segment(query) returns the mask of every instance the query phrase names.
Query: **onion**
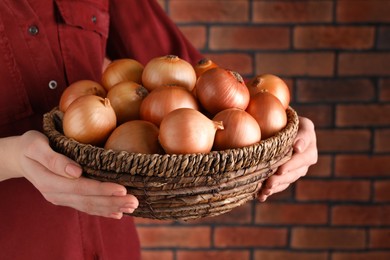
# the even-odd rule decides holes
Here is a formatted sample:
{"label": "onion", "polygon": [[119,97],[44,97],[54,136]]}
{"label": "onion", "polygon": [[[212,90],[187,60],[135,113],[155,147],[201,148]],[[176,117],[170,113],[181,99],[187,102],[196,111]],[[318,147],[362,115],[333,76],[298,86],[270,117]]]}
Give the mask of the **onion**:
{"label": "onion", "polygon": [[174,55],[167,55],[165,56],[157,57],[150,60],[145,66],[142,76],[142,82],[145,87],[150,91],[158,87],[165,85],[178,85],[184,87],[190,91],[194,88],[196,81],[196,76],[195,71],[192,65],[186,61]]}
{"label": "onion", "polygon": [[63,112],[65,112],[68,107],[73,101],[82,96],[87,95],[95,95],[103,97],[107,96],[106,95],[106,90],[98,83],[94,81],[90,80],[79,80],[69,85],[63,92],[60,99],[59,104],[59,110]]}
{"label": "onion", "polygon": [[196,85],[196,95],[202,106],[209,112],[214,115],[223,110],[230,108],[238,108],[245,110],[248,105],[250,96],[249,91],[239,73],[223,68],[218,67],[205,71],[198,79]]}
{"label": "onion", "polygon": [[290,100],[290,91],[286,83],[282,79],[275,75],[269,74],[263,74],[255,77],[248,82],[247,85],[251,96],[253,96],[259,92],[268,92],[276,96],[280,101],[286,110],[289,106]]}
{"label": "onion", "polygon": [[241,148],[247,146],[252,145],[260,141],[261,137],[260,128],[257,122],[250,114],[243,110],[235,108],[232,108],[221,111],[213,118],[213,121],[223,121],[224,130],[216,132],[213,149],[218,150]]}
{"label": "onion", "polygon": [[145,121],[141,120],[133,120],[122,124],[115,129],[111,134],[107,140],[104,147],[106,149],[111,149],[115,151],[125,151],[130,153],[134,153],[153,154],[162,153],[162,149],[159,143],[158,138],[159,129],[155,125],[150,122]]}
{"label": "onion", "polygon": [[141,84],[142,80],[142,74],[144,67],[141,63],[136,60],[132,59],[118,59],[111,62],[104,71],[102,75],[102,84],[107,91],[117,84],[124,81],[133,81],[137,83]]}
{"label": "onion", "polygon": [[127,121],[139,119],[140,117],[140,108],[142,101],[148,94],[148,90],[141,85],[135,82],[130,81],[126,81],[117,84],[111,88],[108,92],[107,97],[110,101],[111,105],[116,113],[117,121],[118,124],[121,124]]}
{"label": "onion", "polygon": [[200,60],[195,64],[194,69],[196,73],[197,78],[198,77],[206,71],[210,69],[218,67],[218,65],[208,58],[204,58]]}
{"label": "onion", "polygon": [[86,95],[75,100],[68,108],[65,112],[63,118],[63,127],[64,135],[77,141],[82,143],[95,145],[99,145],[103,144],[112,131],[116,126],[116,116],[114,111],[110,104],[109,99],[93,95]]}
{"label": "onion", "polygon": [[192,108],[198,111],[198,104],[196,98],[186,89],[180,86],[174,85],[166,86],[159,87],[153,90],[142,102],[140,109],[140,115],[141,119],[149,121],[159,126],[163,118],[170,112],[176,109],[181,108]]}
{"label": "onion", "polygon": [[278,99],[273,95],[267,92],[259,92],[251,98],[248,107],[246,111],[254,117],[260,126],[262,140],[268,138],[272,136],[281,130],[286,126],[287,122],[287,117],[286,110]]}
{"label": "onion", "polygon": [[167,154],[182,154],[203,153],[207,153],[211,151],[213,144],[216,131],[223,128],[222,122],[216,122],[211,120],[200,112],[190,108],[180,108],[169,113],[162,121],[160,126],[159,139],[161,145]]}

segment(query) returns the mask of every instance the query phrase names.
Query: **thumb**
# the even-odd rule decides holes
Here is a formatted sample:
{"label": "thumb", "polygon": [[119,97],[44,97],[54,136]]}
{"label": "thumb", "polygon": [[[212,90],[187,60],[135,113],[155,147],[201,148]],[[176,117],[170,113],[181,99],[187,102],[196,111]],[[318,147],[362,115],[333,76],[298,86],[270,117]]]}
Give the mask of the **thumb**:
{"label": "thumb", "polygon": [[313,122],[309,119],[308,118],[300,117],[299,120],[299,129],[293,145],[294,152],[300,153],[306,150],[312,139],[312,136],[311,136],[313,132],[314,126]]}

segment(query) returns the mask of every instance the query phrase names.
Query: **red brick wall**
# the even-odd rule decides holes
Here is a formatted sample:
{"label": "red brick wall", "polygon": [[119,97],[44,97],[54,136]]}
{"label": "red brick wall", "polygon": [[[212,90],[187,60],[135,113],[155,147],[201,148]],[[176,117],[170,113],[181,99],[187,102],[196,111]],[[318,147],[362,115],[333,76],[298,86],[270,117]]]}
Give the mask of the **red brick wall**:
{"label": "red brick wall", "polygon": [[222,216],[185,223],[136,219],[143,249],[143,259],[177,260],[206,259],[322,259],[326,260],[359,259],[390,259],[390,0],[309,0],[305,1],[251,0],[160,0],[161,5],[198,49],[220,65],[237,71],[247,77],[266,72],[276,74],[284,78],[290,86],[293,99],[292,105],[300,115],[310,117],[317,127],[319,163],[309,169],[309,173],[285,191],[273,196],[265,203],[249,203]]}

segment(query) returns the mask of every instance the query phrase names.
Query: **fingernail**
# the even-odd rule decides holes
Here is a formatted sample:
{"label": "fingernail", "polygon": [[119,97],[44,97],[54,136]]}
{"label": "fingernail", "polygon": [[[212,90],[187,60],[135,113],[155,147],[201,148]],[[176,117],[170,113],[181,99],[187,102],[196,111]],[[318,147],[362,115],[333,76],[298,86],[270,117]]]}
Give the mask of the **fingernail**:
{"label": "fingernail", "polygon": [[121,212],[114,212],[116,213],[111,213],[109,217],[112,218],[117,219],[121,219],[123,215],[123,213]]}
{"label": "fingernail", "polygon": [[116,191],[111,194],[114,196],[124,196],[128,193],[127,192],[125,189],[121,189],[121,190]]}
{"label": "fingernail", "polygon": [[120,211],[124,213],[133,213],[135,209],[133,208],[123,207],[125,208],[120,208]]}
{"label": "fingernail", "polygon": [[70,163],[66,165],[65,170],[66,174],[67,174],[71,177],[76,178],[80,177],[81,173],[82,173],[82,169],[78,166]]}

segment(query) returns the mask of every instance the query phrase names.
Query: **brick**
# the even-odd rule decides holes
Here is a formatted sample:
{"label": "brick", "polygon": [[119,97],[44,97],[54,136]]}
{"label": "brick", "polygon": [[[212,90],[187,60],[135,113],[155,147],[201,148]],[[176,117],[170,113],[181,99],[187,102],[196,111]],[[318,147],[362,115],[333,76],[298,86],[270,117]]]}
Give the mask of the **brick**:
{"label": "brick", "polygon": [[233,247],[237,248],[244,247],[264,247],[287,246],[287,236],[288,234],[286,229],[282,228],[256,227],[216,227],[214,231],[214,246],[217,248],[222,248]]}
{"label": "brick", "polygon": [[390,242],[389,244],[390,238],[390,230],[389,228],[383,229],[384,228],[378,229],[380,228],[376,229],[370,229],[369,234],[370,239],[369,242],[369,246],[370,248],[379,249],[390,249]]}
{"label": "brick", "polygon": [[332,156],[326,155],[321,155],[321,153],[318,157],[318,160],[316,164],[311,166],[308,171],[307,176],[312,177],[327,177],[331,176],[332,172],[332,160],[333,162]]}
{"label": "brick", "polygon": [[368,130],[339,130],[337,129],[323,130],[320,129],[316,131],[317,137],[317,145],[319,152],[330,152],[335,151],[339,152],[354,151],[364,151],[368,152],[371,147],[371,132]]}
{"label": "brick", "polygon": [[381,26],[383,27],[379,27],[378,31],[377,44],[378,49],[383,50],[385,50],[390,49],[390,26]]}
{"label": "brick", "polygon": [[372,155],[374,156],[366,155],[337,155],[335,159],[335,175],[339,177],[368,177],[372,178],[377,177],[386,177],[390,176],[390,155]]}
{"label": "brick", "polygon": [[362,202],[370,200],[371,190],[370,185],[372,184],[368,181],[348,180],[320,180],[304,179],[296,183],[296,199],[299,201],[360,201]]}
{"label": "brick", "polygon": [[169,4],[170,16],[174,21],[179,23],[188,22],[245,22],[249,21],[249,0],[242,1],[228,0],[204,0],[200,1],[196,0],[170,0]]}
{"label": "brick", "polygon": [[210,30],[210,34],[209,43],[210,49],[215,50],[278,50],[284,50],[290,48],[290,30],[286,27],[272,27],[250,26],[213,26]]}
{"label": "brick", "polygon": [[141,252],[141,256],[142,260],[153,260],[157,259],[162,260],[174,260],[174,254],[172,251],[164,250],[152,250],[154,251],[148,250],[142,250]]}
{"label": "brick", "polygon": [[377,202],[390,202],[390,180],[379,180],[381,181],[376,181],[374,184],[374,200]]}
{"label": "brick", "polygon": [[356,104],[351,105],[338,105],[336,108],[336,126],[358,126],[362,127],[373,126],[388,126],[390,121],[390,104]]}
{"label": "brick", "polygon": [[273,250],[256,250],[254,254],[254,259],[269,260],[278,260],[282,259],[295,260],[327,260],[328,258],[328,254],[324,252],[295,252],[291,251]]}
{"label": "brick", "polygon": [[285,203],[263,203],[256,207],[256,213],[255,223],[260,224],[270,224],[283,225],[287,224],[291,225],[304,224],[311,225],[326,224],[328,215],[328,206],[321,204],[312,204],[314,203],[307,204]]}
{"label": "brick", "polygon": [[380,82],[380,100],[383,101],[390,101],[390,79],[382,79]]}
{"label": "brick", "polygon": [[310,1],[294,1],[254,1],[253,4],[252,15],[253,13],[253,21],[260,23],[304,23],[327,22],[332,22],[332,11],[333,5],[332,1]]}
{"label": "brick", "polygon": [[350,259],[357,260],[366,260],[370,259],[375,260],[386,260],[390,259],[390,252],[386,251],[370,252],[366,252],[362,251],[364,252],[338,252],[332,253],[332,260],[352,260]]}
{"label": "brick", "polygon": [[293,185],[291,185],[284,190],[280,192],[272,194],[272,195],[267,198],[267,202],[285,201],[289,201],[289,200],[293,199],[294,196]]}
{"label": "brick", "polygon": [[242,53],[233,53],[225,52],[223,53],[205,53],[204,55],[213,61],[221,67],[229,69],[237,72],[244,76],[253,74],[253,59],[251,55]]}
{"label": "brick", "polygon": [[354,0],[352,5],[350,0],[338,0],[336,8],[336,18],[338,22],[357,22],[361,23],[370,22],[390,22],[390,16],[388,15],[390,11],[390,2],[382,0],[369,0],[371,1],[363,0]]}
{"label": "brick", "polygon": [[363,249],[365,246],[365,231],[361,229],[349,228],[305,228],[300,227],[292,229],[291,240],[291,247],[299,249]]}
{"label": "brick", "polygon": [[250,252],[247,250],[225,250],[193,251],[183,251],[181,250],[177,252],[177,260],[190,260],[209,259],[218,260],[239,259],[250,259]]}
{"label": "brick", "polygon": [[166,10],[165,6],[166,8],[166,2],[169,0],[157,0],[157,1],[164,10],[165,12]]}
{"label": "brick", "polygon": [[370,205],[366,206],[360,205],[340,205],[338,206],[334,206],[332,213],[332,224],[337,225],[369,226],[373,226],[390,225],[390,205]]}
{"label": "brick", "polygon": [[330,79],[305,79],[297,80],[296,93],[297,91],[297,102],[314,102],[318,101],[325,102],[332,102],[355,101],[369,101],[375,99],[375,87],[372,81],[368,79],[337,79],[334,78]]}
{"label": "brick", "polygon": [[371,26],[322,26],[295,26],[293,33],[293,37],[294,47],[298,49],[344,49],[359,50],[372,48],[374,45],[375,28]]}
{"label": "brick", "polygon": [[174,227],[170,226],[166,227],[162,226],[154,226],[146,227],[142,226],[137,228],[142,246],[144,248],[158,248],[175,247],[179,248],[183,247],[188,248],[194,248],[209,247],[211,244],[211,232],[210,227]]}
{"label": "brick", "polygon": [[229,212],[224,214],[219,215],[214,217],[202,218],[195,220],[187,222],[184,222],[183,225],[190,224],[188,225],[199,224],[250,224],[252,221],[252,212],[253,204],[249,202],[242,205],[240,206],[235,208]]}
{"label": "brick", "polygon": [[320,105],[314,104],[306,105],[308,104],[303,105],[301,103],[297,104],[293,104],[293,108],[297,111],[298,115],[301,116],[306,117],[312,120],[314,124],[317,128],[326,127],[328,127],[332,125],[334,120],[333,117],[333,108],[329,105]]}
{"label": "brick", "polygon": [[256,73],[270,73],[282,76],[322,76],[333,76],[335,55],[330,52],[312,52],[308,53],[304,52],[295,52],[293,53],[261,53],[256,55]]}
{"label": "brick", "polygon": [[161,225],[161,226],[165,225],[170,225],[174,223],[174,221],[168,220],[158,220],[146,218],[134,218],[134,220],[135,224],[139,226],[146,225]]}
{"label": "brick", "polygon": [[206,28],[203,26],[180,26],[179,28],[184,35],[191,43],[196,49],[200,50],[205,48],[207,39],[206,38]]}
{"label": "brick", "polygon": [[375,131],[375,138],[374,151],[377,152],[390,152],[390,129],[378,129],[376,130]]}
{"label": "brick", "polygon": [[351,75],[360,76],[380,76],[385,75],[385,76],[390,74],[390,52],[382,53],[368,52],[366,53],[340,53],[339,57],[338,70],[339,74],[343,76],[353,76]]}

